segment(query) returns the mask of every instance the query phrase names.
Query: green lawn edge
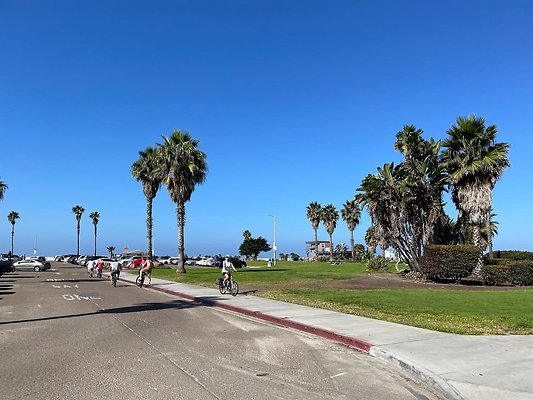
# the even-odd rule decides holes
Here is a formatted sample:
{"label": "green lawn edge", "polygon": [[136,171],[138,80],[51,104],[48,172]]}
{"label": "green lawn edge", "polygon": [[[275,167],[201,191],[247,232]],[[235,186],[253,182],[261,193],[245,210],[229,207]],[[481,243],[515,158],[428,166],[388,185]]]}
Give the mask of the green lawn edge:
{"label": "green lawn edge", "polygon": [[[288,262],[278,262],[276,267],[265,267],[266,263],[252,263],[250,268],[241,269],[234,275],[243,290],[258,289],[257,296],[371,318],[443,332],[471,335],[533,335],[533,288],[523,288],[512,290],[472,290],[443,288],[438,286],[426,289],[380,289],[364,290],[327,288],[329,282],[336,281],[349,280],[368,273],[363,263],[344,263],[339,266],[332,266],[328,263]],[[175,269],[154,269],[153,277],[195,285],[215,288],[215,279],[220,276],[220,270],[216,268],[188,268],[187,274],[176,274]]]}

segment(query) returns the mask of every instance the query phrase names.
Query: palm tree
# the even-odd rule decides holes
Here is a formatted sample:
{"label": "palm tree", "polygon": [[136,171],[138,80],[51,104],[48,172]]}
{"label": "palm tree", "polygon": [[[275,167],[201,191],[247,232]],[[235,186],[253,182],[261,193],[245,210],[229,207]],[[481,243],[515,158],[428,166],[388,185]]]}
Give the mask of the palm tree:
{"label": "palm tree", "polygon": [[355,261],[355,247],[353,233],[355,227],[359,224],[360,220],[361,211],[356,200],[347,200],[344,204],[341,212],[341,216],[344,221],[346,221],[347,227],[350,232],[350,243],[351,247],[352,261]]}
{"label": "palm tree", "polygon": [[488,247],[489,255],[489,259],[492,260],[493,258],[493,240],[494,236],[498,234],[498,228],[499,222],[494,219],[498,214],[493,213],[491,208],[490,218],[487,222],[486,226],[482,227],[481,230],[482,241],[486,243]]}
{"label": "palm tree", "polygon": [[[498,179],[502,176],[505,169],[510,166],[508,155],[509,143],[496,143],[497,126],[491,125],[486,127],[484,119],[471,115],[467,117],[458,117],[456,123],[446,132],[449,137],[443,141],[444,150],[442,156],[442,160],[450,178],[450,183],[452,190],[452,199],[458,210],[458,220],[472,226],[472,235],[473,245],[481,246],[481,228],[488,224],[492,207],[492,191]],[[482,252],[480,252],[478,263],[473,273],[479,275],[482,265]]]}
{"label": "palm tree", "polygon": [[334,260],[333,259],[333,253],[334,251],[333,246],[332,235],[336,227],[336,223],[339,217],[339,215],[336,209],[332,204],[327,204],[322,210],[322,220],[324,224],[326,230],[329,235],[330,241],[329,239],[330,249],[330,261]]}
{"label": "palm tree", "polygon": [[136,180],[141,182],[143,192],[146,198],[146,210],[147,216],[146,221],[147,231],[148,253],[151,258],[153,251],[152,236],[153,222],[152,211],[153,201],[160,187],[164,177],[164,167],[162,163],[161,153],[158,150],[148,146],[144,151],[139,151],[139,159],[132,164],[131,173]]}
{"label": "palm tree", "polygon": [[6,189],[7,191],[8,186],[2,181],[0,181],[0,200],[3,200]]}
{"label": "palm tree", "polygon": [[116,248],[113,246],[109,246],[108,245],[107,250],[110,256],[110,258],[113,258],[114,252]]}
{"label": "palm tree", "polygon": [[94,256],[96,256],[97,250],[96,242],[97,234],[97,226],[99,222],[100,215],[99,212],[95,211],[90,214],[90,217],[94,226]]}
{"label": "palm tree", "polygon": [[185,203],[189,201],[196,185],[203,183],[206,179],[207,169],[206,154],[199,149],[199,142],[191,137],[189,133],[175,129],[170,137],[163,137],[164,143],[160,145],[160,149],[165,165],[165,176],[164,183],[166,184],[168,192],[173,202],[176,203],[176,209],[178,228],[178,247],[179,257],[177,273],[186,273],[185,266],[184,237],[185,215]]}
{"label": "palm tree", "polygon": [[7,218],[9,222],[10,222],[12,226],[11,235],[11,250],[10,255],[12,256],[14,253],[14,233],[15,225],[16,221],[20,218],[18,212],[12,211],[8,214]]}
{"label": "palm tree", "polygon": [[77,254],[79,257],[80,253],[80,225],[82,214],[83,214],[85,210],[82,206],[78,205],[77,205],[72,208],[72,212],[75,214],[77,223]]}
{"label": "palm tree", "polygon": [[307,219],[309,219],[312,225],[314,231],[315,241],[315,259],[319,258],[318,257],[318,243],[317,230],[321,221],[322,209],[321,205],[317,202],[311,202],[307,207]]}

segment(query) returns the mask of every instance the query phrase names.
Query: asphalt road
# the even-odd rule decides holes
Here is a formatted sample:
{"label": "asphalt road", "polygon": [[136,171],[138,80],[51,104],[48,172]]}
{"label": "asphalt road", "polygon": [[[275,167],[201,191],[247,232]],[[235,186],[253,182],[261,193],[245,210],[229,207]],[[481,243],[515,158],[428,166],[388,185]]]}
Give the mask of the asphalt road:
{"label": "asphalt road", "polygon": [[114,289],[108,280],[90,279],[83,267],[53,263],[54,270],[43,272],[17,272],[0,276],[0,399],[9,399],[224,399],[437,399],[421,387],[402,376],[399,370],[367,355],[313,336],[273,326],[237,315],[120,282]]}

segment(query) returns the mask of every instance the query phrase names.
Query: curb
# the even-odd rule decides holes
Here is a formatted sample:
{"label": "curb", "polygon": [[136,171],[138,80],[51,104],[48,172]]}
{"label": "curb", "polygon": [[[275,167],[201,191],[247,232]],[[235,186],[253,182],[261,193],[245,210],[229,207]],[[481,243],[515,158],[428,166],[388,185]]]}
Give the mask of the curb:
{"label": "curb", "polygon": [[[420,366],[407,362],[396,356],[392,353],[378,346],[373,345],[363,340],[348,336],[343,335],[326,329],[314,327],[309,325],[286,319],[270,315],[240,307],[227,304],[214,300],[210,300],[195,296],[182,292],[154,286],[149,286],[145,288],[167,294],[180,297],[203,304],[210,307],[215,307],[238,313],[253,318],[268,322],[278,326],[294,329],[308,333],[336,342],[362,352],[386,362],[392,364],[401,369],[409,375],[416,381],[426,386],[438,395],[445,399],[456,400],[466,400],[463,396],[459,394],[455,388],[439,376]],[[135,282],[125,281],[134,285]]]}

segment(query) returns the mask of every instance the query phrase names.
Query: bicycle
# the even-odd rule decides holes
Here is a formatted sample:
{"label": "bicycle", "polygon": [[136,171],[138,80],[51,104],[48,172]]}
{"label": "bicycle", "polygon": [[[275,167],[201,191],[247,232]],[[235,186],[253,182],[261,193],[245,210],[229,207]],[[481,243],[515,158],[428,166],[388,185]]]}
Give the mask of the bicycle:
{"label": "bicycle", "polygon": [[118,271],[112,271],[111,274],[112,287],[116,287],[118,279],[119,279],[119,275]]}
{"label": "bicycle", "polygon": [[229,293],[233,296],[237,295],[239,291],[239,287],[238,282],[234,280],[232,275],[230,275],[230,277],[227,281],[223,281],[223,278],[219,278],[215,281],[218,286],[220,293],[223,294]]}
{"label": "bicycle", "polygon": [[136,285],[141,288],[143,287],[145,279],[148,275],[149,281],[149,286],[151,283],[151,273],[152,272],[148,273],[144,271],[140,271],[140,273],[138,277],[137,275],[136,281]]}

